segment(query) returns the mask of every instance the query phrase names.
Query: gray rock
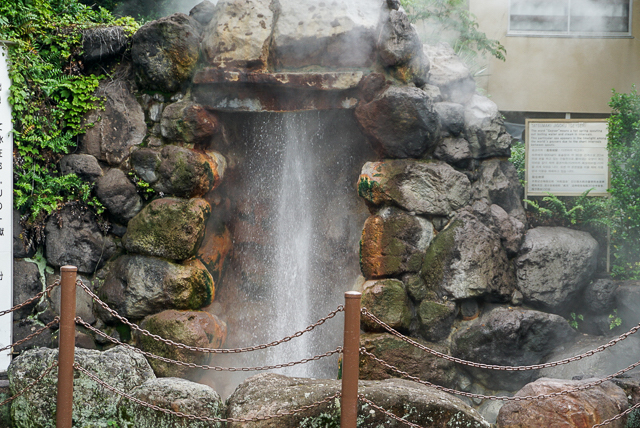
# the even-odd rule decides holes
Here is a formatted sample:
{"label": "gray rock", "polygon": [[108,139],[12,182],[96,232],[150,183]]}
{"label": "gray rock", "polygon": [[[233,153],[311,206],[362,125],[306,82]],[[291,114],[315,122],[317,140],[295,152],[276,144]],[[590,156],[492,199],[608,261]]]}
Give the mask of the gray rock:
{"label": "gray rock", "polygon": [[85,124],[93,124],[81,138],[81,150],[111,165],[118,165],[129,156],[130,148],[141,144],[147,130],[144,117],[144,112],[133,95],[129,85],[122,81],[105,81],[100,84],[97,95],[105,97],[104,110],[98,108],[88,113],[84,120]]}
{"label": "gray rock", "polygon": [[[61,287],[55,287],[48,296],[45,297],[38,306],[38,319],[44,323],[49,323],[55,317],[60,315]],[[80,286],[76,286],[76,316],[80,317],[86,322],[91,324],[95,323],[96,319],[93,309],[93,300]],[[77,279],[83,282],[90,290],[95,291],[94,286],[91,280],[79,274]],[[59,275],[46,274],[47,286],[52,285],[54,281],[60,277]]]}
{"label": "gray rock", "polygon": [[[13,306],[18,305],[33,297],[44,289],[39,269],[37,264],[23,260],[18,259],[14,259],[13,266]],[[14,320],[25,318],[32,313],[38,302],[36,301],[31,304],[24,307],[14,313]]]}
{"label": "gray rock", "polygon": [[175,14],[147,23],[133,35],[131,53],[137,81],[145,89],[167,92],[176,92],[192,76],[199,57],[199,47],[200,37],[197,20],[181,13]]}
{"label": "gray rock", "polygon": [[124,53],[127,46],[127,37],[122,27],[118,26],[110,27],[98,27],[87,29],[82,31],[82,48],[83,52],[82,57],[86,63],[101,61],[106,61]]}
{"label": "gray rock", "polygon": [[538,227],[528,231],[516,262],[517,286],[524,296],[524,302],[532,306],[556,313],[560,313],[568,307],[580,292],[589,282],[596,268],[598,251],[598,243],[590,234],[586,232],[557,227]]}
{"label": "gray rock", "polygon": [[495,233],[499,236],[503,245],[507,251],[508,257],[514,257],[519,251],[524,238],[525,229],[525,225],[521,222],[513,217],[509,216],[503,208],[495,204],[490,205],[486,199],[482,199],[474,202],[470,208],[471,212]]}
{"label": "gray rock", "polygon": [[[424,426],[463,426],[471,428],[489,428],[489,424],[473,409],[456,397],[423,385],[400,379],[389,379],[381,381],[359,381],[359,393],[378,405],[413,423]],[[336,393],[340,388],[340,380],[322,380],[302,378],[290,378],[279,374],[266,373],[256,375],[244,381],[228,399],[228,417],[246,417],[251,418],[273,413],[275,409],[290,410],[319,401]],[[337,426],[340,420],[339,405],[337,401],[332,401],[301,414],[286,416],[278,419],[277,426],[281,428],[290,428],[308,426]],[[397,422],[360,401],[358,405],[358,414],[363,416],[360,427],[369,428],[384,426],[396,426]],[[258,428],[274,427],[274,421],[252,422],[252,426]],[[228,428],[242,427],[243,423],[229,423]]]}
{"label": "gray rock", "polygon": [[95,156],[84,154],[70,154],[63,157],[60,161],[60,166],[62,174],[75,174],[84,181],[94,182],[104,174]]}
{"label": "gray rock", "polygon": [[197,21],[202,25],[206,25],[210,22],[214,15],[215,11],[215,5],[209,1],[205,0],[193,7],[189,12],[189,16],[190,16]]}
{"label": "gray rock", "polygon": [[219,130],[218,119],[214,114],[208,111],[203,106],[189,101],[183,100],[167,106],[162,113],[161,126],[161,132],[163,137],[171,141],[172,143],[181,142],[188,144],[194,144],[206,142]]}
{"label": "gray rock", "polygon": [[438,116],[433,107],[433,103],[426,92],[416,87],[402,86],[391,86],[378,95],[370,103],[360,102],[356,108],[356,118],[364,133],[368,137],[375,148],[385,156],[393,158],[420,158],[429,148],[435,144],[439,135],[439,125]]}
{"label": "gray rock", "polygon": [[433,301],[425,299],[421,301],[416,311],[420,325],[419,331],[420,336],[427,340],[435,342],[442,341],[448,337],[455,319],[459,311],[456,303],[451,301],[441,302]]}
{"label": "gray rock", "polygon": [[[452,337],[451,355],[464,359],[487,364],[508,365],[512,366],[537,364],[544,360],[556,347],[573,339],[577,334],[564,318],[556,315],[530,310],[501,307],[495,307],[473,321],[463,322]],[[526,371],[508,372],[465,367],[473,376],[477,380],[489,389],[516,390],[536,376],[536,371]]]}
{"label": "gray rock", "polygon": [[504,126],[502,117],[496,104],[486,97],[475,94],[466,105],[464,113],[465,129],[464,133],[470,144],[472,154],[474,158],[479,159],[494,157],[509,157],[512,138],[506,131]]}
{"label": "gray rock", "polygon": [[16,258],[25,258],[32,257],[36,253],[36,249],[31,239],[28,238],[25,230],[20,223],[21,216],[19,211],[13,208],[13,256]]}
{"label": "gray rock", "polygon": [[279,0],[279,15],[274,27],[272,52],[275,68],[295,69],[308,66],[361,68],[373,65],[378,28],[384,2],[329,3],[312,0]]}
{"label": "gray rock", "polygon": [[488,228],[472,214],[463,211],[442,231],[437,235],[426,252],[421,273],[428,289],[433,290],[440,294],[445,294],[455,299],[464,299],[474,297],[482,297],[487,300],[505,302],[509,300],[514,290],[515,278],[513,270],[499,236]]}
{"label": "gray rock", "polygon": [[132,168],[138,176],[141,179],[150,184],[156,183],[159,179],[158,170],[162,161],[159,150],[148,148],[141,148],[134,151],[131,155],[131,164]]}
{"label": "gray rock", "polygon": [[268,61],[275,11],[270,0],[219,0],[215,7],[214,16],[203,33],[202,48],[208,62],[214,66],[224,68],[243,68],[251,70],[266,70]]}
{"label": "gray rock", "polygon": [[434,108],[440,118],[441,129],[445,135],[449,135],[457,137],[465,130],[465,107],[461,104],[449,102],[438,102],[434,104]]}
{"label": "gray rock", "polygon": [[467,166],[472,157],[470,146],[469,142],[463,138],[446,137],[439,142],[433,154],[434,158],[438,159],[443,161],[463,168]]}
{"label": "gray rock", "polygon": [[[0,427],[11,428],[12,424],[11,421],[10,408],[11,404],[8,403],[0,407]],[[0,380],[0,402],[4,402],[4,401],[12,396],[9,386],[9,380]]]}
{"label": "gray rock", "polygon": [[513,164],[507,160],[493,159],[482,161],[479,170],[479,177],[473,185],[473,199],[477,200],[485,198],[492,204],[496,204],[503,208],[508,214],[526,225],[527,220],[522,201],[524,194],[524,189],[518,178],[517,172]]}
{"label": "gray rock", "polygon": [[364,165],[359,179],[358,188],[359,195],[369,203],[375,206],[392,203],[406,210],[417,214],[446,216],[463,207],[468,203],[470,196],[470,184],[468,178],[445,163],[440,161],[392,160],[387,160],[379,162],[368,162]]}
{"label": "gray rock", "polygon": [[[54,346],[54,333],[52,329],[45,329],[41,333],[29,340],[19,345],[13,347],[13,352],[19,354],[30,349],[43,347],[50,348]],[[14,343],[23,340],[28,336],[36,332],[44,327],[45,325],[31,318],[24,318],[13,322],[13,333],[12,338]]]}
{"label": "gray rock", "polygon": [[[104,352],[75,348],[75,361],[81,366],[116,388],[128,392],[154,377],[151,367],[143,356],[123,347],[116,347]],[[113,393],[81,373],[74,377],[74,396],[73,419],[75,425],[107,428],[109,420],[117,420],[117,407],[121,399],[119,395]],[[12,402],[11,413],[15,428],[53,428],[55,424],[57,378],[55,369],[31,389]],[[27,351],[12,361],[8,371],[12,393],[20,391],[33,382],[42,374],[43,370],[57,361],[58,349],[39,348]]]}
{"label": "gray rock", "polygon": [[45,248],[45,253],[48,263],[56,268],[66,265],[77,266],[78,272],[91,274],[101,267],[114,253],[116,249],[115,245],[110,237],[103,234],[95,220],[95,215],[90,211],[83,211],[73,206],[66,206],[47,220],[45,228],[46,243]]}
{"label": "gray rock", "polygon": [[[178,378],[160,378],[149,380],[131,391],[132,396],[143,401],[163,408],[198,416],[213,418],[223,418],[226,405],[215,390],[208,386]],[[118,421],[122,428],[213,428],[222,427],[222,423],[207,422],[177,417],[153,410],[134,403],[128,400],[124,400],[119,403],[118,414]]]}
{"label": "gray rock", "polygon": [[615,292],[615,306],[617,309],[617,313],[622,321],[621,330],[627,330],[636,325],[640,322],[640,318],[638,315],[640,312],[640,281],[623,281],[618,287]]}
{"label": "gray rock", "polygon": [[613,309],[615,305],[616,295],[616,291],[620,283],[609,278],[600,278],[594,280],[585,287],[582,297],[586,310],[594,314],[609,314]]}
{"label": "gray rock", "polygon": [[197,260],[192,260],[182,265],[176,264],[159,258],[135,255],[125,255],[118,258],[110,267],[104,282],[99,291],[101,298],[122,315],[130,319],[141,319],[148,315],[160,312],[165,309],[199,309],[210,304],[213,299],[214,287],[213,280],[203,264]]}
{"label": "gray rock", "polygon": [[476,89],[476,85],[466,64],[458,57],[450,46],[445,43],[440,43],[434,46],[423,45],[424,52],[430,61],[431,67],[427,84],[439,87],[443,97],[444,101],[448,101],[461,104],[466,104],[474,94]]}
{"label": "gray rock", "polygon": [[102,177],[97,181],[96,190],[96,194],[101,203],[103,204],[116,221],[126,224],[132,218],[142,209],[143,205],[142,198],[138,195],[136,187],[127,177],[122,170],[115,168],[110,170]]}

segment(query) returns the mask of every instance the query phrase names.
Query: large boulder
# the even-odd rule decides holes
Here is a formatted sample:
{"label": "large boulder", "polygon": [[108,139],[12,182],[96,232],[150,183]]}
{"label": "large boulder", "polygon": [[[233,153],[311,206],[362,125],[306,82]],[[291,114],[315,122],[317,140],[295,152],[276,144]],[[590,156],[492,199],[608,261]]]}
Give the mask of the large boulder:
{"label": "large boulder", "polygon": [[131,51],[133,63],[138,83],[145,89],[167,92],[176,92],[192,75],[199,57],[199,49],[200,36],[198,28],[199,24],[192,18],[182,13],[178,13],[147,23],[133,35]]}
{"label": "large boulder", "polygon": [[[14,259],[13,264],[13,306],[18,305],[33,297],[43,290],[42,278],[37,264],[24,260],[18,259]],[[14,320],[29,317],[39,301],[34,302],[14,312]]]}
{"label": "large boulder", "polygon": [[[219,348],[225,343],[227,332],[226,324],[217,317],[207,312],[199,311],[187,311],[168,310],[146,317],[141,324],[142,328],[154,334],[169,340],[191,346],[206,348]],[[212,354],[199,352],[168,345],[145,335],[138,334],[136,338],[137,343],[140,348],[155,355],[188,363],[203,364],[208,364]],[[150,358],[150,364],[158,377],[181,377],[194,376],[196,370],[183,365],[172,364],[161,360]]]}
{"label": "large boulder", "polygon": [[129,179],[122,170],[115,168],[110,170],[103,176],[97,180],[96,191],[97,197],[113,217],[117,221],[125,224],[139,212],[143,206],[142,199],[138,194],[136,187]]}
{"label": "large boulder", "polygon": [[274,65],[278,69],[296,69],[309,66],[359,68],[372,66],[375,56],[375,49],[378,33],[378,26],[384,2],[360,2],[352,3],[332,2],[318,2],[314,0],[279,0],[279,15],[273,31],[272,53]]}
{"label": "large boulder", "polygon": [[[375,316],[393,328],[398,330],[405,331],[409,328],[411,321],[411,309],[409,300],[403,283],[396,279],[385,279],[387,280],[368,281],[363,284],[362,289],[362,307],[366,308]],[[362,320],[363,328],[367,331],[384,331],[383,327],[380,326],[363,315]]]}
{"label": "large boulder", "polygon": [[387,160],[379,162],[367,162],[363,167],[358,183],[358,193],[368,203],[375,206],[386,204],[393,204],[416,214],[446,216],[466,205],[470,198],[470,183],[467,177],[444,162],[438,161],[396,160]]}
{"label": "large boulder", "polygon": [[96,95],[104,97],[104,110],[97,108],[87,114],[84,120],[85,124],[93,124],[81,138],[81,151],[112,165],[118,165],[129,156],[130,149],[142,143],[147,131],[144,115],[142,108],[133,95],[130,86],[123,81],[103,81],[100,85]]}
{"label": "large boulder", "polygon": [[[610,382],[606,382],[596,387],[544,400],[522,401],[512,401],[505,404],[500,410],[497,420],[497,428],[526,428],[540,426],[545,426],[557,428],[589,428],[619,414],[628,408],[627,397],[622,389]],[[590,380],[577,381],[549,379],[543,378],[527,385],[518,392],[515,396],[528,396],[555,393],[582,386]],[[607,426],[613,428],[626,428],[626,417],[613,422]]]}
{"label": "large boulder", "polygon": [[356,117],[360,126],[375,148],[384,156],[395,158],[419,158],[432,146],[436,143],[439,135],[439,122],[437,114],[433,107],[433,102],[428,93],[419,88],[407,86],[390,86],[369,102],[360,102],[356,108]]}
{"label": "large boulder", "polygon": [[439,87],[444,100],[465,105],[475,94],[476,86],[475,82],[468,67],[447,43],[440,43],[434,46],[426,45],[423,46],[425,55],[429,58],[431,65],[428,81],[428,84]]}
{"label": "large boulder", "polygon": [[210,138],[219,130],[218,120],[216,116],[199,104],[189,101],[179,101],[169,105],[163,110],[161,122],[161,132],[163,137],[173,143],[179,142],[189,144],[207,143]]}
{"label": "large boulder", "polygon": [[421,273],[428,289],[445,294],[455,299],[463,299],[475,297],[482,297],[488,300],[505,302],[509,300],[514,290],[515,278],[512,266],[502,245],[500,237],[469,212],[462,211],[447,227],[438,234],[426,252]]}
{"label": "large boulder", "polygon": [[433,238],[434,232],[433,225],[427,220],[418,216],[413,216],[401,210],[386,206],[375,215],[368,218],[365,223],[360,244],[360,264],[363,275],[368,279],[373,279],[397,276],[405,272],[418,272],[421,267],[425,251]]}
{"label": "large boulder", "polygon": [[[155,376],[145,357],[124,347],[116,347],[104,352],[75,348],[75,361],[82,367],[94,374],[100,379],[127,393]],[[74,378],[74,396],[73,419],[75,425],[107,428],[109,420],[117,420],[117,407],[121,398],[82,373],[78,373]],[[15,428],[51,428],[55,427],[57,378],[55,368],[31,389],[12,402],[11,413]],[[47,367],[57,362],[58,349],[37,348],[25,352],[11,362],[8,372],[12,393],[17,393],[35,381]]]}
{"label": "large boulder", "polygon": [[496,104],[488,98],[480,95],[475,94],[466,105],[464,114],[465,122],[465,132],[466,140],[469,141],[471,153],[474,158],[479,159],[494,157],[509,157],[512,137],[506,131],[501,114]]}
{"label": "large boulder", "polygon": [[[564,318],[557,315],[530,310],[501,307],[495,307],[473,321],[463,322],[458,330],[453,334],[451,351],[454,356],[467,360],[489,364],[514,366],[538,364],[546,358],[556,347],[573,339],[577,334]],[[474,377],[488,388],[514,390],[529,382],[536,374],[535,370],[511,372],[465,367]]]}
{"label": "large boulder", "polygon": [[[426,386],[400,379],[389,379],[381,381],[359,381],[359,393],[377,405],[412,423],[424,426],[462,426],[472,428],[489,428],[489,424],[473,409],[458,398]],[[340,390],[340,381],[299,378],[293,378],[271,373],[267,373],[254,376],[244,381],[228,399],[227,416],[237,418],[253,418],[295,409],[314,403],[332,395]],[[338,426],[340,421],[339,400],[333,400],[302,413],[284,416],[277,419],[252,422],[251,426],[257,428],[285,428]],[[397,421],[372,408],[367,404],[359,400],[358,411],[360,421],[358,427],[371,428],[383,426],[400,426]],[[228,428],[238,428],[246,425],[241,422],[228,424]]]}
{"label": "large boulder", "polygon": [[183,200],[174,198],[163,198],[152,201],[129,222],[127,231],[122,240],[125,248],[130,252],[176,260],[184,260],[194,255],[204,235],[204,227],[211,210],[209,203],[202,199]]}
{"label": "large boulder", "polygon": [[472,194],[474,200],[486,199],[491,204],[497,204],[502,208],[510,215],[524,224],[527,222],[522,200],[524,195],[524,189],[518,178],[517,172],[514,165],[509,160],[493,159],[481,162],[478,174],[478,179],[474,182]]}
{"label": "large boulder", "polygon": [[267,67],[275,12],[271,0],[222,0],[217,2],[212,18],[203,33],[202,49],[208,62],[216,67],[233,69],[240,68],[265,71]]}
{"label": "large boulder", "polygon": [[[149,380],[132,390],[130,394],[134,397],[145,402],[165,409],[208,418],[223,418],[225,406],[218,393],[208,386],[177,378],[159,378]],[[118,420],[120,428],[215,428],[222,427],[223,423],[215,422],[208,422],[178,417],[148,408],[127,400],[122,400],[118,409]]]}
{"label": "large boulder", "polygon": [[615,291],[615,305],[617,309],[617,314],[621,321],[621,327],[623,330],[627,330],[635,326],[640,322],[640,318],[638,314],[640,314],[640,281],[623,281]]}
{"label": "large boulder", "polygon": [[197,21],[202,25],[207,25],[211,20],[214,16],[215,12],[215,5],[208,0],[204,0],[196,5],[189,11],[189,15]]}
{"label": "large boulder", "polygon": [[130,319],[141,319],[148,315],[160,312],[165,309],[200,309],[212,303],[214,295],[214,285],[213,280],[203,264],[198,259],[192,259],[180,265],[160,258],[136,255],[125,255],[118,258],[110,267],[104,282],[99,291],[101,298],[122,315]]}
{"label": "large boulder", "polygon": [[99,268],[114,254],[116,247],[111,237],[105,235],[96,221],[95,214],[90,211],[84,211],[78,207],[67,205],[48,219],[45,226],[46,241],[45,246],[45,255],[48,263],[56,268],[66,265],[72,265],[78,267],[78,272],[92,274]]}
{"label": "large boulder", "polygon": [[560,227],[537,227],[528,231],[516,262],[517,287],[524,296],[524,302],[534,307],[561,314],[577,296],[580,291],[587,285],[596,268],[598,251],[598,243],[589,233]]}

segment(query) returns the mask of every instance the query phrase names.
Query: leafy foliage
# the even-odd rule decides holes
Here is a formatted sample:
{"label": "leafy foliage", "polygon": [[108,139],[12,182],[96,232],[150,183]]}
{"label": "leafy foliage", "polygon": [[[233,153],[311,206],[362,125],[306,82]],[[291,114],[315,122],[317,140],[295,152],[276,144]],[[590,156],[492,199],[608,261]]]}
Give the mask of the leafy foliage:
{"label": "leafy foliage", "polygon": [[579,197],[559,197],[547,192],[548,196],[543,197],[541,200],[531,199],[524,200],[528,205],[528,209],[535,215],[530,217],[533,225],[548,225],[584,228],[588,226],[604,228],[609,224],[608,217],[608,203],[606,198],[598,197],[590,197],[589,194],[593,189],[589,189],[581,194]]}
{"label": "leafy foliage", "polygon": [[525,146],[524,142],[515,140],[511,147],[511,155],[509,161],[515,166],[518,176],[520,182],[524,187],[525,183]]}
{"label": "leafy foliage", "polygon": [[91,186],[74,175],[62,175],[59,169],[58,162],[62,156],[70,152],[77,144],[77,136],[85,131],[82,119],[86,113],[100,105],[100,100],[93,95],[102,76],[83,75],[81,62],[77,59],[81,53],[82,39],[82,30],[100,25],[122,25],[130,32],[135,31],[137,24],[130,18],[117,20],[107,10],[100,8],[94,10],[74,0],[14,0],[0,3],[0,38],[14,43],[8,46],[10,68],[9,75],[12,82],[10,100],[13,111],[13,137],[16,150],[14,154],[14,192],[16,208],[29,213],[31,220],[42,219],[68,201],[79,200],[94,207],[99,214],[103,208],[91,194]]}

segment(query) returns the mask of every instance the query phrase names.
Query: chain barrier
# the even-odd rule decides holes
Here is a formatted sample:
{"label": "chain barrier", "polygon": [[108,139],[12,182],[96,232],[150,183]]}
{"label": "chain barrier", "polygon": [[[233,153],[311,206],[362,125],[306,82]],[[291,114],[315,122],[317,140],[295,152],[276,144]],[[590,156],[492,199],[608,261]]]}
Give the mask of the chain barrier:
{"label": "chain barrier", "polygon": [[110,385],[100,379],[94,374],[82,367],[78,363],[74,363],[74,367],[81,372],[105,388],[139,405],[158,411],[178,417],[205,422],[252,422],[268,420],[282,417],[295,415],[329,402],[341,396],[340,392],[321,400],[294,410],[286,411],[273,415],[258,416],[254,418],[219,418],[193,415],[167,409],[145,402]]}
{"label": "chain barrier", "polygon": [[117,345],[123,346],[147,357],[156,359],[168,363],[191,368],[199,368],[205,370],[237,372],[235,371],[263,371],[284,368],[319,360],[326,357],[342,352],[342,347],[339,347],[334,350],[312,357],[292,362],[268,366],[256,367],[222,367],[189,363],[171,359],[153,354],[126,343],[122,342],[115,338],[90,325],[79,317],[76,317],[76,323],[101,336]]}
{"label": "chain barrier", "polygon": [[0,403],[0,407],[1,407],[11,402],[19,397],[25,393],[32,388],[42,380],[52,369],[58,365],[57,360],[44,370],[38,378],[22,390],[13,396],[7,399]]}
{"label": "chain barrier", "polygon": [[363,315],[382,327],[390,333],[407,343],[437,357],[456,363],[472,367],[486,369],[502,371],[518,371],[537,370],[562,365],[581,360],[603,351],[634,334],[640,329],[640,323],[625,333],[603,345],[579,355],[561,360],[552,362],[525,366],[506,366],[478,363],[462,359],[445,354],[424,346],[408,337],[403,335],[379,319],[365,308],[362,308],[361,311]]}
{"label": "chain barrier", "polygon": [[49,295],[52,289],[60,285],[60,279],[57,279],[54,283],[50,285],[44,290],[40,292],[31,298],[9,309],[0,312],[0,317],[16,311],[32,303],[40,300],[45,294]]}
{"label": "chain barrier", "polygon": [[251,347],[227,349],[217,349],[191,346],[170,340],[154,334],[131,322],[111,308],[86,286],[82,280],[78,278],[76,285],[80,286],[95,302],[115,318],[135,330],[148,337],[174,347],[197,352],[219,354],[226,354],[248,352],[270,348],[290,341],[295,338],[299,337],[308,332],[323,324],[328,320],[335,317],[339,313],[344,311],[343,305],[340,305],[326,316],[302,330],[276,341],[265,344],[257,345]]}
{"label": "chain barrier", "polygon": [[389,417],[395,420],[413,428],[425,428],[421,426],[401,418],[394,414],[377,405],[371,401],[367,399],[364,395],[361,394],[357,396],[359,400],[370,405],[370,406],[384,414]]}
{"label": "chain barrier", "polygon": [[620,419],[629,414],[640,407],[640,403],[638,403],[621,413],[617,415],[598,424],[592,426],[591,428],[599,428],[610,424],[615,421]]}
{"label": "chain barrier", "polygon": [[43,332],[59,322],[59,317],[56,316],[52,321],[43,327],[39,329],[33,333],[18,341],[10,345],[0,348],[0,352],[3,352],[12,348],[20,345],[43,333]]}

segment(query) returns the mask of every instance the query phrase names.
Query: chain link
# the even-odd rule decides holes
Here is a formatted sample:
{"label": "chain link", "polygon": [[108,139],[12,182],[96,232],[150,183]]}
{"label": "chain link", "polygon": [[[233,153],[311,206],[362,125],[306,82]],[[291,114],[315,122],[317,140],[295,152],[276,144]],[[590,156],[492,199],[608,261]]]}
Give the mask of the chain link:
{"label": "chain link", "polygon": [[640,403],[638,403],[621,413],[617,415],[598,424],[592,426],[591,428],[599,428],[610,424],[615,421],[620,419],[629,414],[640,407]]}
{"label": "chain link", "polygon": [[22,390],[13,396],[7,399],[0,403],[0,407],[1,407],[11,402],[19,397],[32,388],[42,380],[52,369],[58,365],[57,360],[48,367],[42,373],[37,379]]}
{"label": "chain link", "polygon": [[328,320],[334,317],[339,313],[344,311],[343,305],[339,305],[336,310],[331,311],[328,315],[315,322],[304,329],[282,339],[265,344],[258,345],[250,347],[229,349],[217,349],[191,346],[170,340],[154,334],[131,322],[111,308],[104,302],[84,284],[82,280],[78,278],[76,284],[82,288],[95,302],[115,318],[135,330],[148,337],[174,347],[203,353],[224,354],[239,353],[265,349],[279,345],[290,341],[295,338],[299,337],[308,332],[323,324]]}
{"label": "chain link", "polygon": [[581,360],[603,351],[634,334],[640,329],[640,323],[625,333],[603,345],[579,355],[557,361],[539,364],[524,366],[505,366],[479,363],[465,360],[442,353],[427,347],[398,332],[371,313],[366,308],[362,308],[361,311],[363,315],[382,327],[390,333],[407,343],[437,357],[456,363],[472,367],[486,369],[502,371],[518,371],[537,370],[562,365]]}
{"label": "chain link", "polygon": [[254,418],[219,418],[193,415],[167,409],[145,402],[110,385],[100,379],[95,375],[79,365],[75,362],[74,367],[81,372],[105,388],[139,405],[158,411],[175,416],[192,420],[197,420],[205,422],[250,422],[261,421],[295,415],[329,402],[341,396],[341,391],[322,400],[316,402],[293,410],[287,411],[273,415],[258,416]]}
{"label": "chain link", "polygon": [[39,329],[33,333],[18,341],[10,345],[0,348],[0,352],[3,352],[7,350],[20,345],[43,333],[43,332],[59,322],[59,317],[56,316],[52,321],[43,327]]}
{"label": "chain link", "polygon": [[425,428],[421,426],[413,423],[401,418],[394,414],[377,405],[371,401],[367,399],[363,394],[358,395],[358,399],[368,404],[377,410],[389,417],[395,420],[413,428]]}
{"label": "chain link", "polygon": [[130,349],[147,357],[152,358],[171,364],[193,368],[199,368],[204,370],[223,371],[228,371],[232,372],[239,371],[263,371],[284,368],[319,360],[326,357],[342,352],[341,346],[334,350],[309,358],[304,359],[297,361],[268,366],[256,367],[223,367],[195,364],[171,359],[153,354],[118,340],[110,336],[86,322],[79,317],[75,318],[76,323],[105,338],[113,343]]}
{"label": "chain link", "polygon": [[44,290],[40,292],[31,298],[9,309],[0,312],[0,317],[16,311],[28,305],[41,299],[46,293],[48,296],[52,289],[60,284],[60,279],[56,279],[54,283],[50,285]]}

